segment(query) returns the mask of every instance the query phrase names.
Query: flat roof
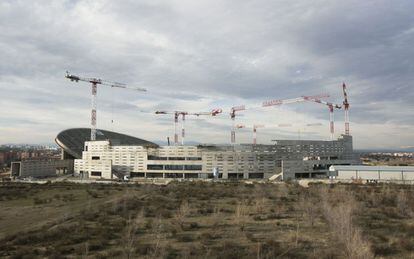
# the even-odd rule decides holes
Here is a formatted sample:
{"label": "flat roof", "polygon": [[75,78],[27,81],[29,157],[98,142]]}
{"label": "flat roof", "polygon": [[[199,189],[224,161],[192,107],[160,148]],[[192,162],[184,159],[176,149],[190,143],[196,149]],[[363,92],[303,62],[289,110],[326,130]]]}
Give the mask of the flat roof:
{"label": "flat roof", "polygon": [[414,171],[414,166],[374,166],[354,165],[347,165],[349,166],[343,165],[333,165],[328,169],[331,171],[343,170],[356,171]]}

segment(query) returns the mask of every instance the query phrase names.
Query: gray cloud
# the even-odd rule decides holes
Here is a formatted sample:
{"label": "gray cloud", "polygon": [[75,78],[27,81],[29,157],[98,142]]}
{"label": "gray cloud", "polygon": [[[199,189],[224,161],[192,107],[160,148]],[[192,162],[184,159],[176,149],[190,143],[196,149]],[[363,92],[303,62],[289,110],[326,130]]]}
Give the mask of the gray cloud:
{"label": "gray cloud", "polygon": [[[15,127],[24,132],[29,128],[24,122],[30,122],[34,131],[47,131],[37,134],[41,143],[53,138],[57,130],[89,124],[90,87],[83,83],[74,84],[62,78],[66,69],[83,76],[98,76],[111,81],[120,81],[132,86],[143,86],[150,90],[146,94],[116,89],[98,88],[98,125],[107,126],[109,114],[115,114],[120,124],[119,130],[154,139],[171,128],[170,118],[156,117],[142,111],[185,109],[191,111],[205,111],[218,106],[226,108],[243,103],[260,104],[262,100],[287,98],[329,92],[334,103],[342,103],[341,85],[344,80],[348,84],[352,124],[357,138],[370,138],[370,141],[360,141],[362,147],[379,147],[392,145],[379,134],[372,134],[376,129],[379,133],[381,124],[394,124],[391,134],[404,136],[403,142],[414,142],[414,136],[403,131],[414,124],[412,117],[414,109],[413,70],[414,17],[411,12],[414,8],[414,3],[408,0],[326,1],[281,0],[277,1],[177,1],[91,1],[7,1],[0,2],[0,54],[5,62],[0,63],[0,89],[4,98],[0,100],[0,106],[6,107],[7,115],[0,115],[0,120],[9,122],[7,131],[1,132],[0,142],[9,142],[11,129]],[[195,120],[189,127],[201,142],[215,138],[221,142],[227,141],[227,131],[221,138],[217,135],[229,128],[228,120]],[[326,107],[315,104],[291,105],[286,109],[300,116],[327,122],[328,114]],[[336,116],[340,130],[344,111],[337,111]],[[254,124],[255,116],[247,116],[239,120]],[[141,127],[133,128],[128,122],[139,120]],[[363,129],[366,124],[377,125],[377,128]],[[45,127],[45,123],[55,123],[53,127]],[[227,109],[221,117],[228,118]],[[308,133],[313,138],[318,134]]]}

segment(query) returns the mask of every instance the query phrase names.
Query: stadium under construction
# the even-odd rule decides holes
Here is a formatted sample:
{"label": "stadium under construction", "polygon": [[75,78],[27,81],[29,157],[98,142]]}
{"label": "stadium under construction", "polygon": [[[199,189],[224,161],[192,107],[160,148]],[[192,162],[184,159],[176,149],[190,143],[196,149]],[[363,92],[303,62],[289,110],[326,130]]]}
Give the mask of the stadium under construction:
{"label": "stadium under construction", "polygon": [[[42,176],[42,167],[48,176],[60,172],[73,172],[74,176],[84,179],[113,179],[158,178],[192,179],[196,178],[207,179],[211,178],[222,179],[266,179],[327,178],[330,165],[354,165],[360,164],[359,159],[354,155],[352,137],[349,133],[349,118],[348,113],[349,105],[347,97],[345,83],[342,87],[345,101],[340,105],[321,100],[330,95],[303,96],[296,98],[280,100],[269,100],[262,103],[261,108],[308,101],[325,105],[329,108],[331,137],[330,141],[312,140],[275,140],[274,143],[265,145],[256,143],[256,129],[263,125],[253,125],[254,140],[252,144],[235,144],[235,129],[241,126],[235,124],[235,117],[239,112],[259,107],[234,106],[230,110],[230,117],[232,121],[231,144],[227,145],[198,145],[194,146],[184,145],[185,132],[184,123],[186,116],[215,116],[222,113],[222,109],[214,109],[209,112],[163,111],[156,111],[155,114],[172,114],[174,119],[174,145],[160,146],[149,141],[118,133],[96,129],[96,99],[97,85],[105,85],[121,88],[129,88],[122,84],[109,82],[94,78],[84,78],[67,73],[66,77],[72,81],[84,81],[92,84],[92,92],[91,129],[81,128],[69,129],[59,133],[55,140],[62,149],[62,160],[68,162],[52,163],[44,163],[40,166],[38,161],[25,161],[13,163],[11,175],[19,177],[33,175],[37,177]],[[334,131],[333,112],[335,108],[340,109],[344,108],[345,114],[345,134],[341,135],[338,139],[334,139]],[[182,122],[181,146],[178,142],[177,123],[181,116]],[[130,88],[141,91],[147,91],[142,88]]]}
{"label": "stadium under construction", "polygon": [[[331,141],[303,140],[276,140],[273,145],[251,144],[227,145],[168,146],[161,146],[145,140],[122,134],[103,130],[98,130],[96,141],[89,141],[90,129],[84,128],[67,129],[57,135],[55,141],[62,149],[62,160],[67,161],[65,170],[75,176],[85,179],[122,179],[126,176],[131,179],[137,178],[173,178],[188,179],[192,178],[251,179],[268,179],[274,176],[278,175],[285,180],[299,178],[327,178],[330,165],[349,165],[360,164],[359,159],[354,155],[351,136],[341,135],[337,140]],[[43,161],[23,161],[12,163],[12,176],[32,176],[37,177],[53,175],[55,164],[57,175],[62,168],[62,164],[50,163],[47,171]],[[42,175],[42,171],[46,173],[48,175]]]}
{"label": "stadium under construction", "polygon": [[266,179],[279,174],[285,179],[323,177],[328,176],[328,170],[331,165],[346,165],[357,164],[358,160],[354,156],[352,146],[352,137],[343,135],[336,141],[284,140],[277,140],[274,145],[253,145],[249,144],[233,145],[164,146],[159,148],[152,145],[119,145],[116,140],[90,141],[85,142],[84,150],[80,159],[75,159],[74,166],[74,173],[82,177],[112,179],[116,177],[120,178],[126,175],[131,178],[199,178],[246,179]]}

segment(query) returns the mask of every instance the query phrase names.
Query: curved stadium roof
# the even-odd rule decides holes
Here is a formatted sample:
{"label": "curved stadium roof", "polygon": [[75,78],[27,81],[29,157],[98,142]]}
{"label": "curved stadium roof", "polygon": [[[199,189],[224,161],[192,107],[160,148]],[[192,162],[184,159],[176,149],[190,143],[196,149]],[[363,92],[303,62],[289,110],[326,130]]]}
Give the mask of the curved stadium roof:
{"label": "curved stadium roof", "polygon": [[[75,158],[81,158],[84,147],[84,142],[90,140],[91,128],[71,128],[63,131],[59,133],[55,139],[55,142],[67,153]],[[141,139],[127,135],[123,134],[99,129],[96,135],[96,140],[110,140],[113,145],[129,145],[133,146],[136,145],[141,146],[158,147],[158,145],[154,143]]]}

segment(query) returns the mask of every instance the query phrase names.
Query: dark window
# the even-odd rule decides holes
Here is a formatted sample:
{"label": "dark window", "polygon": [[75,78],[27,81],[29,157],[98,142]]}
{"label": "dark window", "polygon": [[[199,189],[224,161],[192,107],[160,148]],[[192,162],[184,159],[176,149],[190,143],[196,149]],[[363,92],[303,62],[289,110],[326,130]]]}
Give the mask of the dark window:
{"label": "dark window", "polygon": [[100,157],[98,156],[92,156],[92,160],[100,160]]}
{"label": "dark window", "polygon": [[184,170],[202,170],[202,165],[185,165],[184,168]]}
{"label": "dark window", "polygon": [[149,164],[148,166],[147,164],[147,169],[150,170],[163,170],[163,165],[157,165]]}
{"label": "dark window", "polygon": [[167,157],[161,157],[150,155],[148,155],[147,158],[149,160],[167,160]]}
{"label": "dark window", "polygon": [[308,173],[295,173],[295,178],[309,178],[310,176],[310,174]]}
{"label": "dark window", "polygon": [[166,173],[165,176],[165,178],[183,178],[183,174],[181,173]]}
{"label": "dark window", "polygon": [[243,173],[228,173],[228,178],[231,179],[243,179]]}
{"label": "dark window", "polygon": [[[208,172],[207,177],[210,179],[214,178],[214,174],[210,173],[209,174]],[[222,175],[224,174],[220,173],[219,173],[217,178],[222,178]]]}
{"label": "dark window", "polygon": [[168,157],[168,160],[185,160],[185,157]]}
{"label": "dark window", "polygon": [[131,172],[130,175],[131,178],[138,177],[142,177],[140,178],[145,177],[145,173],[137,172]]}
{"label": "dark window", "polygon": [[185,178],[199,178],[198,175],[199,174],[193,173],[188,173],[184,174],[185,176]]}
{"label": "dark window", "polygon": [[163,174],[161,173],[147,173],[147,177],[150,178],[163,178]]}
{"label": "dark window", "polygon": [[183,167],[185,166],[181,165],[165,165],[165,170],[183,170]]}
{"label": "dark window", "polygon": [[200,157],[187,157],[186,160],[202,160],[202,158]]}
{"label": "dark window", "polygon": [[207,176],[207,178],[211,179],[215,177],[214,176],[212,173],[208,173]]}
{"label": "dark window", "polygon": [[264,173],[249,173],[249,179],[263,179],[264,177]]}
{"label": "dark window", "polygon": [[101,177],[102,175],[102,173],[98,171],[91,171],[91,176],[97,176]]}

